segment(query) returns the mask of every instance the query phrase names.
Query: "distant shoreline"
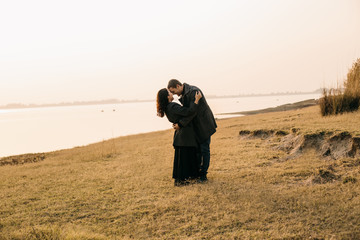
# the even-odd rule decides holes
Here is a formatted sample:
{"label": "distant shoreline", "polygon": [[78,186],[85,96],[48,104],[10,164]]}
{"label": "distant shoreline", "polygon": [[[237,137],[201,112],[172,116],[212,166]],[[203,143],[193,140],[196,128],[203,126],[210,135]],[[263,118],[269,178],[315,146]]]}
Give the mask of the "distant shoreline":
{"label": "distant shoreline", "polygon": [[[106,99],[108,100],[90,101],[86,101],[64,102],[60,103],[40,104],[30,104],[16,103],[12,103],[0,106],[0,110],[3,109],[18,109],[35,108],[52,107],[75,106],[97,105],[106,104],[116,104],[129,103],[148,102],[152,102],[156,100],[154,99],[140,100],[136,99],[130,100]],[[207,99],[226,98],[233,98],[250,97],[254,97],[277,96],[300,95],[321,93],[321,90],[322,89],[310,92],[291,92],[279,93],[257,94],[252,94],[230,95],[219,96],[213,95],[207,95],[206,97]]]}
{"label": "distant shoreline", "polygon": [[109,99],[111,100],[95,101],[86,101],[68,102],[52,104],[28,104],[14,103],[1,106],[0,105],[0,110],[3,109],[18,109],[35,108],[54,107],[58,107],[79,106],[85,106],[96,105],[117,104],[128,103],[149,102],[154,100],[123,100]]}
{"label": "distant shoreline", "polygon": [[222,113],[217,115],[234,115],[238,114],[245,115],[253,115],[263,113],[276,112],[292,110],[299,109],[307,107],[314,106],[319,104],[319,100],[317,99],[310,99],[306,100],[289,104],[285,104],[275,107],[268,108],[256,110],[249,111],[245,111],[229,113]]}

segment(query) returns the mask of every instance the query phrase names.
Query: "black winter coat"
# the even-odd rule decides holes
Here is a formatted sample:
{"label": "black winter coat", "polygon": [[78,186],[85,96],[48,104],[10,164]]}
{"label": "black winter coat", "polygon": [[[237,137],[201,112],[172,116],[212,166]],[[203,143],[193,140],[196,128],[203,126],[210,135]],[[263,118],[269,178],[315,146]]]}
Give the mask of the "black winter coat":
{"label": "black winter coat", "polygon": [[192,86],[184,82],[183,87],[183,92],[181,97],[179,100],[183,105],[185,107],[189,107],[192,101],[194,101],[196,92],[200,91],[203,97],[199,100],[198,107],[195,114],[185,118],[182,118],[179,122],[180,127],[185,127],[192,123],[196,134],[197,140],[200,144],[204,142],[212,135],[216,132],[217,125],[213,114],[209,106],[206,101],[205,97],[201,90],[197,86]]}
{"label": "black winter coat", "polygon": [[[198,104],[195,104],[194,101],[190,104],[190,107],[184,107],[179,104],[174,102],[170,102],[167,106],[165,112],[166,115],[169,121],[173,123],[178,123],[181,118],[187,117],[195,114],[196,111],[198,107]],[[183,127],[179,130],[174,132],[173,146],[192,147],[196,147],[199,145],[198,144],[196,140],[196,136],[193,128],[193,124],[188,124],[187,126]]]}

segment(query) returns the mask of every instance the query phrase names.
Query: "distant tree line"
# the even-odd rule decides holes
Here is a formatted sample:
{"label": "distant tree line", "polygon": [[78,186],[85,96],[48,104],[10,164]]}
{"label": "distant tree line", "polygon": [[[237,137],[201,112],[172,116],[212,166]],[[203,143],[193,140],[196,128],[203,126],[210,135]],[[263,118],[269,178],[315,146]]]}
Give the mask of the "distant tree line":
{"label": "distant tree line", "polygon": [[65,106],[85,105],[91,105],[110,104],[124,103],[131,102],[139,102],[148,101],[146,100],[126,100],[110,99],[106,99],[108,100],[88,101],[80,101],[68,102],[64,102],[53,104],[29,104],[15,103],[11,103],[6,105],[0,106],[0,109],[6,109],[25,108],[29,108],[46,107]]}
{"label": "distant tree line", "polygon": [[[64,106],[87,105],[113,104],[123,103],[140,102],[149,102],[154,101],[154,99],[148,100],[140,100],[136,99],[130,100],[106,99],[108,100],[81,101],[67,102],[56,103],[44,104],[30,104],[16,103],[12,103],[0,106],[0,109],[7,109],[28,108],[49,107]],[[215,95],[207,95],[206,98],[225,98],[248,97],[272,96],[295,95],[306,94],[310,94],[321,93],[324,89],[317,89],[317,90],[309,92],[293,91],[295,92],[287,92],[265,93],[261,94],[257,93],[246,94],[230,95],[225,95],[221,96]]]}

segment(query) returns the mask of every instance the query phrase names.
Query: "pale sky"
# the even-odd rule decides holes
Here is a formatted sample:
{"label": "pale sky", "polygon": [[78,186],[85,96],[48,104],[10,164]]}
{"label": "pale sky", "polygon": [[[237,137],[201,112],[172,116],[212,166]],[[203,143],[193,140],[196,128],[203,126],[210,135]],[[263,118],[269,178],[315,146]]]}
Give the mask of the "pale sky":
{"label": "pale sky", "polygon": [[11,103],[54,103],[66,101],[81,101],[111,99],[154,99],[158,90],[166,86],[169,79],[174,78],[200,87],[206,95],[224,95],[297,91],[312,91],[322,87],[335,87],[337,82],[342,82],[353,62],[360,57],[360,0],[159,0],[95,1],[85,0],[37,1],[21,1],[13,0],[0,2],[0,105]]}

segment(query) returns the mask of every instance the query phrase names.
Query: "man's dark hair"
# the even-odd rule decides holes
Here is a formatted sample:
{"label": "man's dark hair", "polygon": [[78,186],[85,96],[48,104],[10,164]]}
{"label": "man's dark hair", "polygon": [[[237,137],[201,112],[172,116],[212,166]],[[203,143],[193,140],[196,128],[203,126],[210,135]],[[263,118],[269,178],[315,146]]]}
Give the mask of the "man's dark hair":
{"label": "man's dark hair", "polygon": [[167,86],[168,90],[170,88],[176,88],[178,84],[179,85],[182,86],[182,83],[176,79],[171,79],[168,83],[168,88]]}

